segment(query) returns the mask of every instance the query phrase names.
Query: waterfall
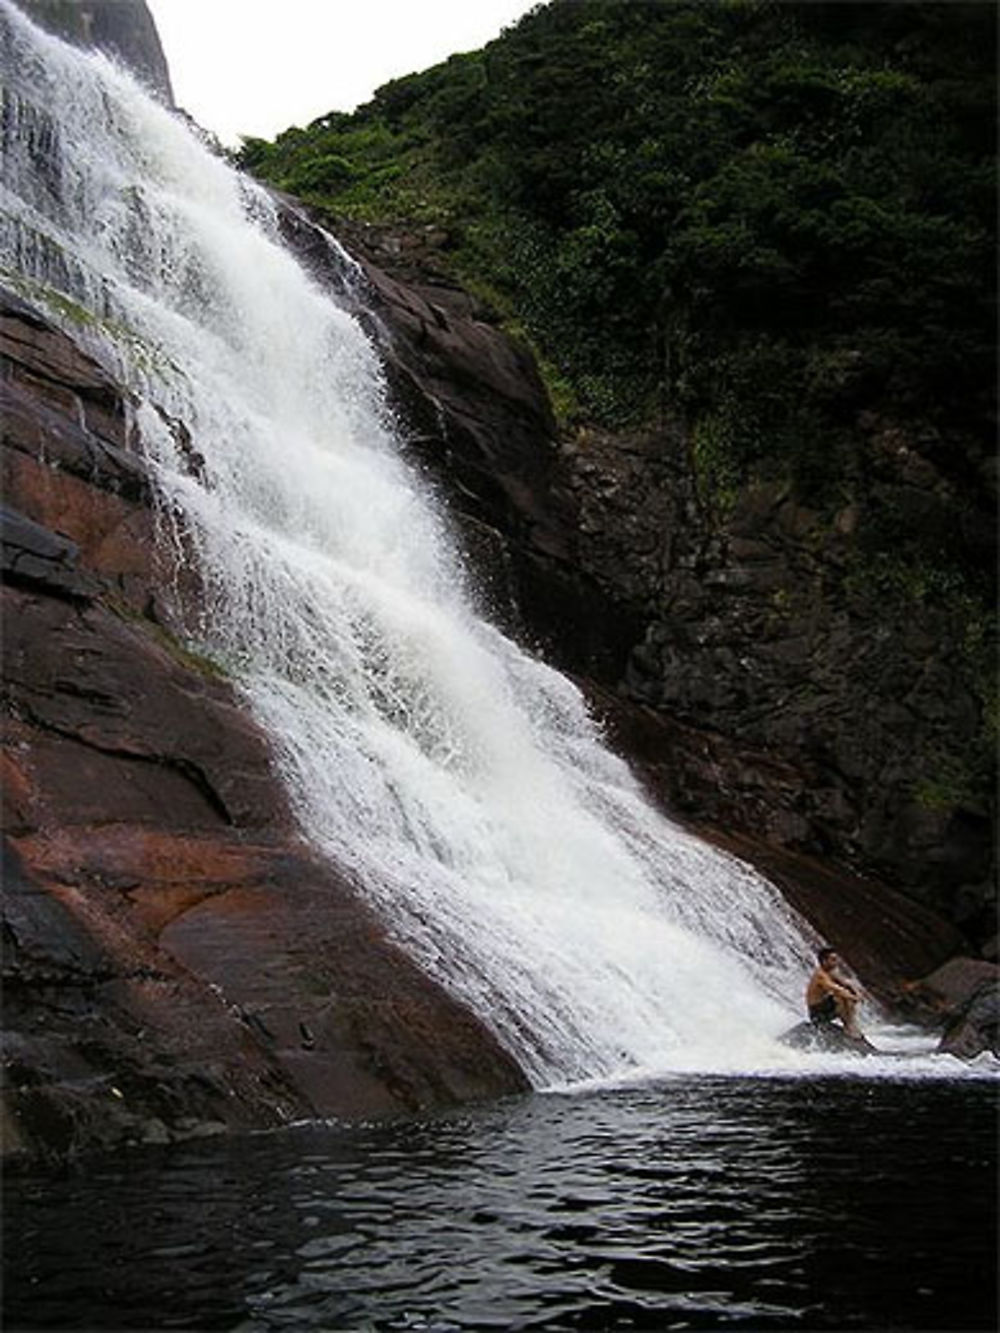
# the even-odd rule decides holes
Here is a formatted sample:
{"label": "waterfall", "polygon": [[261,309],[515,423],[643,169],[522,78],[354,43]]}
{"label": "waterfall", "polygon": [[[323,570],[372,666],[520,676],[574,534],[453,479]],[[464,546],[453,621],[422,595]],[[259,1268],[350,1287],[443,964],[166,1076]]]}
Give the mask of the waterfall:
{"label": "waterfall", "polygon": [[[202,613],[189,630],[196,645],[224,667],[267,733],[305,835],[351,876],[410,956],[485,1020],[538,1087],[640,1067],[749,1068],[798,1007],[808,960],[806,931],[767,882],[743,864],[693,838],[653,809],[625,764],[607,749],[575,686],[478,617],[443,516],[399,455],[377,355],[357,323],[283,250],[270,197],[206,150],[195,134],[103,56],[67,48],[0,0],[3,72],[2,276],[68,330],[136,393],[138,427],[165,514],[178,514],[206,585]],[[196,476],[161,414],[186,422],[203,462]]]}

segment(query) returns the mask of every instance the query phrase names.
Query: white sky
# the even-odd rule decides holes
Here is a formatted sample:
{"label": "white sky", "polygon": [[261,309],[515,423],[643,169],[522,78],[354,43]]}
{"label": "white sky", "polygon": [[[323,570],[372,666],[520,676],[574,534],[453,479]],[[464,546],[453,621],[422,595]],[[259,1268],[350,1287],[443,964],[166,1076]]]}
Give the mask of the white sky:
{"label": "white sky", "polygon": [[391,79],[428,68],[455,53],[480,48],[534,6],[535,0],[278,0],[148,0],[168,60],[176,102],[225,143],[236,145],[241,134],[269,138],[292,125],[304,125],[331,110],[349,111],[369,99],[375,89]]}

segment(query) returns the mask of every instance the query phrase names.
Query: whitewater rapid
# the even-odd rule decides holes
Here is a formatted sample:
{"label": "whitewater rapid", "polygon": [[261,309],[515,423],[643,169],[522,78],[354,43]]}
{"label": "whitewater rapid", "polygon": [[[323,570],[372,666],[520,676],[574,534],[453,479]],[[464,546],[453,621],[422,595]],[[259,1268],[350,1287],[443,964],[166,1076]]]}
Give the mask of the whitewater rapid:
{"label": "whitewater rapid", "polygon": [[[179,559],[191,552],[205,583],[203,606],[187,625],[192,642],[227,672],[268,734],[305,834],[352,877],[411,956],[484,1019],[538,1087],[619,1075],[630,1070],[795,1068],[804,1060],[773,1041],[798,1016],[814,938],[771,885],[747,866],[693,838],[653,809],[625,764],[607,748],[576,687],[479,617],[444,517],[400,456],[378,357],[356,321],[280,245],[275,209],[267,194],[205,148],[195,133],[101,55],[78,52],[39,32],[5,0],[0,0],[6,149],[0,214],[3,278],[65,327],[135,393],[140,437],[158,488],[165,529],[180,531]],[[196,470],[163,416],[185,422],[204,465]]]}

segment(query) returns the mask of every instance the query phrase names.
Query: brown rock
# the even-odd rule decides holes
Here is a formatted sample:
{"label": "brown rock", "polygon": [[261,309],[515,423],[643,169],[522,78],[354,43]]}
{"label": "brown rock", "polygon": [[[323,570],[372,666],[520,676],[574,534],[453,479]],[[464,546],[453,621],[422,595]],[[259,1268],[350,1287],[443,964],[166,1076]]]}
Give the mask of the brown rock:
{"label": "brown rock", "polygon": [[12,1152],[62,1156],[128,1141],[279,1124],[291,1118],[390,1114],[521,1089],[524,1077],[487,1031],[400,953],[346,879],[302,845],[264,738],[217,667],[193,655],[147,611],[160,605],[159,582],[170,565],[155,545],[150,486],[116,422],[126,420],[123,401],[102,371],[22,304],[7,303],[4,479],[13,509],[5,515],[3,772],[6,840],[4,981],[5,1147]]}
{"label": "brown rock", "polygon": [[140,586],[149,584],[154,537],[150,510],[112,493],[98,492],[92,483],[25,455],[7,451],[4,456],[4,493],[9,504],[44,527],[61,534],[76,544],[86,565],[108,582],[114,581],[125,597],[132,589],[134,603]]}
{"label": "brown rock", "polygon": [[56,411],[69,416],[75,413],[87,431],[120,448],[125,447],[127,431],[127,408],[125,398],[99,366],[66,338],[54,338],[46,321],[12,293],[5,291],[0,316],[0,345],[7,360],[3,377]]}
{"label": "brown rock", "polygon": [[983,960],[966,957],[954,957],[913,983],[910,988],[912,993],[925,997],[928,1002],[946,1011],[954,1011],[962,1008],[983,984],[996,986],[1000,981],[1000,966]]}

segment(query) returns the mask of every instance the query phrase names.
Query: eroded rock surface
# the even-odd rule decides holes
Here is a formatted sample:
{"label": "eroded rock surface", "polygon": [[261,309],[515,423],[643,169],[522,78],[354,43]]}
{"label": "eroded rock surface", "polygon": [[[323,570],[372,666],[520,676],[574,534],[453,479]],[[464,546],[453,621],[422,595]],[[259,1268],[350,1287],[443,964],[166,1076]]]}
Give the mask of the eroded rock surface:
{"label": "eroded rock surface", "polygon": [[904,1007],[916,1018],[941,1029],[938,1051],[964,1059],[972,1059],[986,1052],[1000,1058],[1000,967],[986,960],[956,956],[926,976],[905,986],[902,998]]}
{"label": "eroded rock surface", "polygon": [[375,1117],[521,1089],[524,1078],[487,1032],[402,955],[344,878],[301,843],[261,734],[220,672],[179,645],[161,595],[171,556],[158,545],[148,477],[132,446],[127,400],[96,365],[15,297],[3,300],[4,670],[3,777],[6,860],[4,903],[5,1145],[12,1152],[65,1154],[128,1140],[153,1141],[314,1116]]}
{"label": "eroded rock surface", "polygon": [[[867,519],[856,504],[828,516],[802,507],[785,484],[761,484],[733,498],[722,515],[701,502],[683,436],[666,431],[634,438],[585,433],[566,448],[580,507],[580,564],[610,593],[614,588],[641,610],[646,624],[617,688],[620,695],[705,738],[712,764],[707,769],[689,749],[674,767],[669,796],[683,814],[763,835],[768,842],[837,861],[849,870],[887,877],[985,942],[996,930],[991,883],[993,820],[987,797],[972,794],[974,764],[989,765],[988,721],[972,681],[965,607],[915,597],[904,605],[869,579],[858,529]],[[944,514],[948,509],[947,482],[929,468],[922,494]],[[879,464],[872,490],[907,462],[893,458]],[[958,775],[966,774],[971,789],[963,795]]]}

